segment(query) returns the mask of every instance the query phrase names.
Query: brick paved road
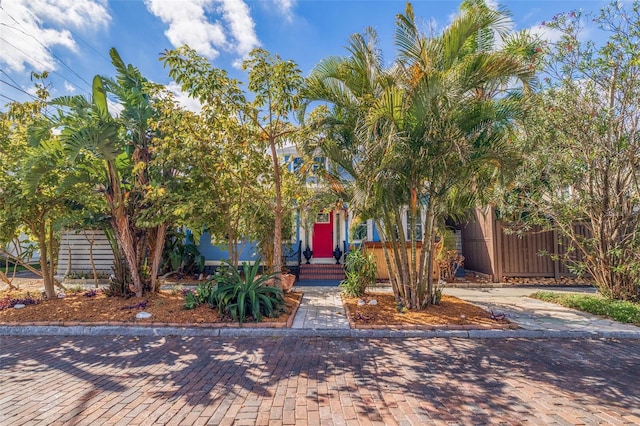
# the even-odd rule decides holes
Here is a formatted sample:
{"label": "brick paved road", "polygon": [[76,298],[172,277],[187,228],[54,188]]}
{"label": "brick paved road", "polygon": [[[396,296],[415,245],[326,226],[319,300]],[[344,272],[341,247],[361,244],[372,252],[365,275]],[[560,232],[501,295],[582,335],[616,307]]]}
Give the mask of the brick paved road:
{"label": "brick paved road", "polygon": [[365,339],[285,338],[252,339],[117,337],[0,337],[0,425],[46,424],[307,424],[610,424],[640,424],[640,340],[619,342],[579,340]]}

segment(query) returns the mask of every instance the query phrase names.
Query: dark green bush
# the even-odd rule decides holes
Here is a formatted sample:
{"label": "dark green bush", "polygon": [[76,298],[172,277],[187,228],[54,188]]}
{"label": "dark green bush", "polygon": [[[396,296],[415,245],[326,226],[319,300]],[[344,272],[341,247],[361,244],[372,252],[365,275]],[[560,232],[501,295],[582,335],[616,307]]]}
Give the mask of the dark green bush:
{"label": "dark green bush", "polygon": [[283,311],[285,304],[282,290],[266,285],[268,281],[274,278],[275,274],[263,275],[258,275],[261,260],[257,259],[252,265],[243,262],[242,274],[232,267],[224,274],[216,277],[218,284],[213,293],[213,305],[217,306],[221,314],[225,314],[242,324],[249,314],[257,322],[262,320],[262,316],[276,317]]}

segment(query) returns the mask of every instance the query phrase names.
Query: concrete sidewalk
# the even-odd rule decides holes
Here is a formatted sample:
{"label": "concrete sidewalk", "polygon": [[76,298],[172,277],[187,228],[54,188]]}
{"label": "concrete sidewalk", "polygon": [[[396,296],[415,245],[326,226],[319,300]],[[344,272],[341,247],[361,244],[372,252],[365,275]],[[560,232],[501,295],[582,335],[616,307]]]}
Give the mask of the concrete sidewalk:
{"label": "concrete sidewalk", "polygon": [[527,296],[537,291],[574,292],[595,294],[595,289],[587,287],[555,287],[541,286],[535,287],[473,288],[469,289],[455,288],[446,288],[445,293],[459,298],[496,313],[504,313],[507,319],[516,323],[522,330],[562,333],[562,332],[601,335],[628,334],[640,339],[640,328],[629,324],[624,324],[597,316],[561,306],[553,303],[541,301]]}

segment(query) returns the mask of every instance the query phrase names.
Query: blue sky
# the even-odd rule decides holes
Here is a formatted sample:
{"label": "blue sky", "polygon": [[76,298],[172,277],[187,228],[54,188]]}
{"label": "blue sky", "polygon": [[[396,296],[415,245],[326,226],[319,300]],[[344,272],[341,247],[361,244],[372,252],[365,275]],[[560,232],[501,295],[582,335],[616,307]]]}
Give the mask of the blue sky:
{"label": "blue sky", "polygon": [[[0,0],[0,106],[11,100],[25,101],[32,92],[31,72],[49,71],[52,96],[88,93],[91,79],[97,74],[112,76],[113,70],[108,57],[109,48],[116,47],[125,61],[139,68],[146,77],[158,83],[174,86],[158,59],[160,52],[186,43],[210,59],[215,66],[225,69],[235,78],[245,79],[239,65],[252,48],[260,46],[287,59],[295,60],[305,76],[323,58],[330,55],[343,55],[348,36],[370,26],[378,32],[385,58],[390,62],[394,55],[393,36],[395,15],[404,11],[405,1],[377,0],[319,0],[84,0]],[[558,36],[539,24],[551,19],[555,13],[581,8],[587,11],[596,11],[607,2],[602,0],[564,1],[528,0],[511,0],[498,3],[512,12],[514,29],[528,29],[551,41]],[[458,9],[460,1],[438,0],[414,0],[413,4],[416,15],[425,28],[444,29]],[[497,0],[488,0],[489,5],[498,5]]]}

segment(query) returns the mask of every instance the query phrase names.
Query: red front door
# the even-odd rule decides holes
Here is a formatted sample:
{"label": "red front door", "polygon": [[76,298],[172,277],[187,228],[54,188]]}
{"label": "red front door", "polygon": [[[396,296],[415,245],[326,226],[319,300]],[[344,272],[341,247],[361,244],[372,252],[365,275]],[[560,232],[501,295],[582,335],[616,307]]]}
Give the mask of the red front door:
{"label": "red front door", "polygon": [[320,212],[317,216],[316,221],[314,224],[312,241],[313,247],[313,258],[331,258],[333,249],[333,212]]}

